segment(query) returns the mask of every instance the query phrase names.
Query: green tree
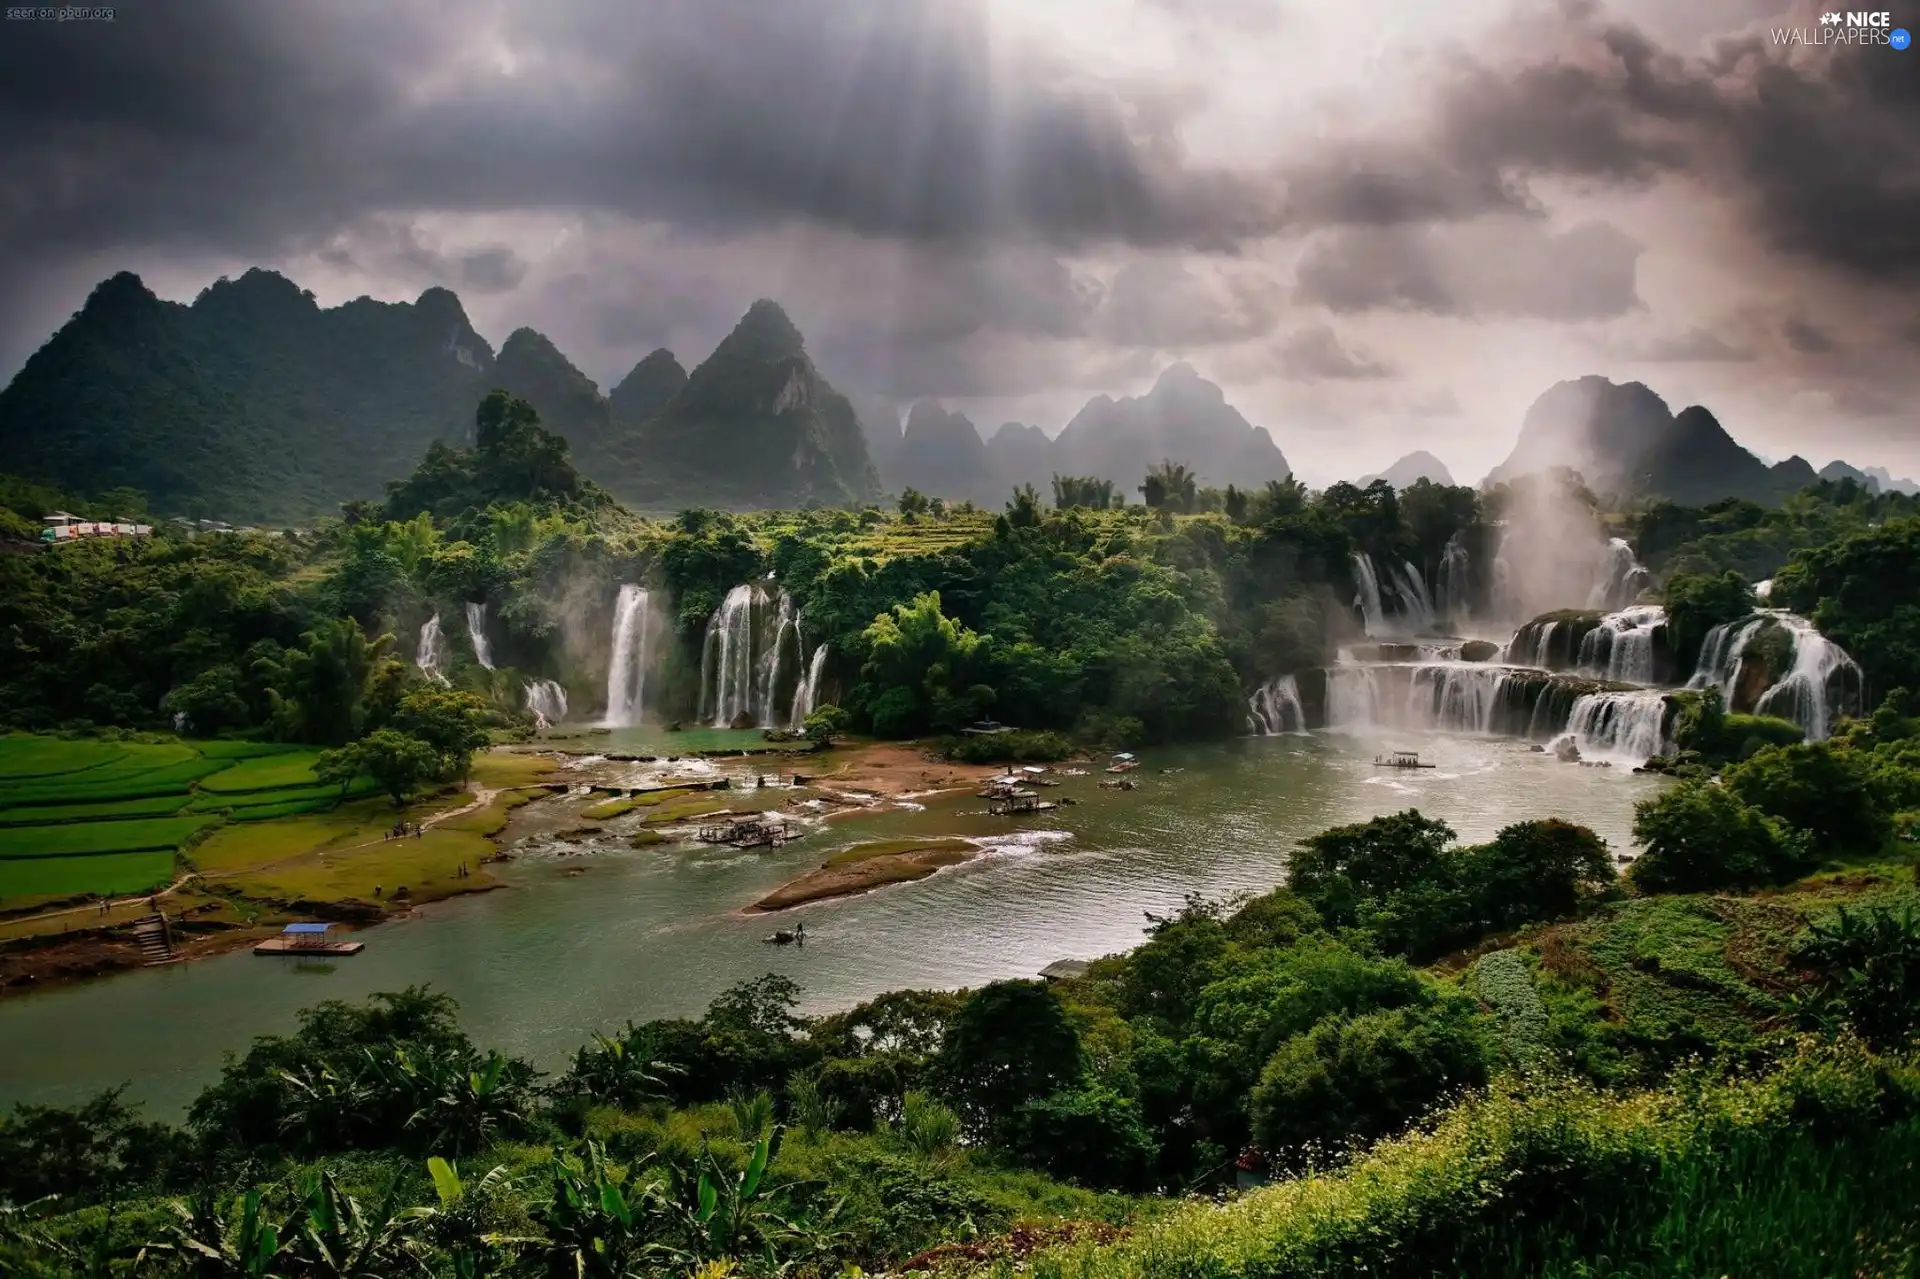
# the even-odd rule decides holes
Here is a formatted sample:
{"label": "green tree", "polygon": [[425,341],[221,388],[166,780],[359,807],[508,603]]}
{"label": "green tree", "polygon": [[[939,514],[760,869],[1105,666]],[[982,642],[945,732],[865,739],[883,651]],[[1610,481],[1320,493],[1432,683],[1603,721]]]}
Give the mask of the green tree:
{"label": "green tree", "polygon": [[817,707],[805,717],[804,728],[807,739],[820,747],[825,748],[846,732],[851,718],[847,712],[837,705],[829,703]]}
{"label": "green tree", "polygon": [[1715,626],[1730,623],[1751,615],[1758,604],[1750,584],[1739,572],[1729,571],[1716,575],[1676,572],[1670,575],[1663,588],[1668,621],[1668,642],[1682,673],[1696,665],[1706,633]]}
{"label": "green tree", "polygon": [[1634,837],[1645,850],[1628,871],[1634,884],[1646,892],[1695,892],[1747,888],[1782,882],[1802,873],[1810,864],[1803,837],[1784,831],[1774,820],[1743,802],[1730,788],[1711,782],[1689,780],[1635,806]]}
{"label": "green tree", "polygon": [[1302,842],[1288,867],[1288,887],[1314,906],[1330,926],[1345,926],[1358,922],[1363,899],[1383,899],[1396,892],[1444,877],[1444,856],[1455,835],[1449,826],[1411,809],[1364,823],[1328,829]]}
{"label": "green tree", "polygon": [[1461,851],[1461,875],[1476,900],[1484,926],[1498,932],[1524,923],[1568,918],[1615,883],[1616,877],[1605,842],[1589,828],[1558,819],[1519,822],[1501,829],[1490,843]]}
{"label": "green tree", "polygon": [[1041,521],[1041,506],[1039,496],[1031,483],[1016,487],[1007,505],[1004,517],[1011,528],[1018,529],[1036,527]]}
{"label": "green tree", "polygon": [[1181,513],[1193,511],[1197,500],[1198,477],[1183,464],[1164,459],[1148,471],[1139,488],[1147,507]]}
{"label": "green tree", "polygon": [[1019,1157],[1058,1176],[1096,1187],[1133,1191],[1145,1189],[1158,1155],[1158,1143],[1146,1122],[1138,1102],[1097,1083],[1025,1103],[1015,1111],[1005,1134],[1006,1145]]}
{"label": "green tree", "polygon": [[253,713],[247,697],[246,678],[235,663],[220,663],[202,671],[192,679],[169,692],[162,707],[171,715],[183,717],[188,730],[198,735],[211,736],[226,730],[245,727],[252,721]]}
{"label": "green tree", "polygon": [[443,687],[422,687],[407,693],[400,700],[393,716],[392,727],[425,743],[432,749],[438,760],[437,777],[467,777],[473,753],[484,748],[489,741],[485,721],[488,711],[485,703],[470,693]]}
{"label": "green tree", "polygon": [[976,1134],[983,1135],[1007,1121],[1022,1104],[1051,1094],[1078,1081],[1083,1070],[1079,1038],[1053,991],[1039,981],[1004,981],[992,983],[973,992],[954,1015],[939,1054],[936,1073]]}
{"label": "green tree", "polygon": [[897,503],[900,513],[908,522],[912,522],[930,510],[930,503],[927,497],[912,487],[908,487],[901,494]]}
{"label": "green tree", "polygon": [[356,777],[371,776],[399,807],[419,785],[440,775],[443,759],[428,742],[395,729],[384,727],[346,746],[322,752],[314,766],[315,774],[323,784],[338,784],[343,793]]}
{"label": "green tree", "polygon": [[1430,1004],[1379,1011],[1350,1019],[1332,1016],[1308,1033],[1285,1043],[1266,1064],[1253,1096],[1255,1133],[1263,1149],[1278,1154],[1297,1152],[1310,1145],[1329,1150],[1350,1148],[1399,1131],[1454,1094],[1485,1084],[1492,1053],[1484,1018],[1469,999],[1449,995]]}
{"label": "green tree", "polygon": [[1884,809],[1868,755],[1826,742],[1767,747],[1725,770],[1721,779],[1728,790],[1756,810],[1811,835],[1815,852],[1828,856],[1877,852],[1891,833],[1891,815]]}
{"label": "green tree", "polygon": [[943,613],[938,592],[926,592],[877,616],[861,635],[868,657],[862,668],[863,692],[874,733],[884,737],[907,736],[933,728],[956,728],[975,718],[975,707],[959,690],[972,687],[971,673],[982,638]]}
{"label": "green tree", "polygon": [[355,738],[366,721],[368,687],[394,638],[388,633],[371,640],[352,618],[327,619],[302,636],[303,646],[286,650],[260,673],[268,685],[275,729],[283,739],[335,746]]}

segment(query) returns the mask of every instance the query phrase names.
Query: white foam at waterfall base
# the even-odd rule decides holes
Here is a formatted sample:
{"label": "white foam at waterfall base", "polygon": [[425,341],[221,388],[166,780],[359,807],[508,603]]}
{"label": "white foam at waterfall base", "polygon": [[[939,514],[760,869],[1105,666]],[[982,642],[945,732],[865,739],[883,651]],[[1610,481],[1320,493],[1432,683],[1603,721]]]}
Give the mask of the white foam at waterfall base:
{"label": "white foam at waterfall base", "polygon": [[1672,746],[1664,731],[1669,711],[1663,693],[1649,692],[1613,692],[1586,694],[1575,700],[1567,731],[1582,756],[1639,764],[1654,755],[1671,753]]}
{"label": "white foam at waterfall base", "polygon": [[441,668],[444,644],[439,613],[434,613],[421,627],[416,647],[415,664],[427,678],[441,685],[448,685],[448,680]]}
{"label": "white foam at waterfall base", "polygon": [[639,723],[643,712],[649,628],[651,620],[650,595],[646,589],[634,584],[622,584],[616,597],[607,685],[607,702],[604,727],[629,727]]}
{"label": "white foam at waterfall base", "polygon": [[483,602],[468,601],[465,606],[466,617],[472,648],[476,661],[487,670],[495,670],[490,643],[486,635],[487,605]]}
{"label": "white foam at waterfall base", "polygon": [[568,711],[568,698],[564,687],[550,679],[538,679],[528,682],[525,691],[525,705],[534,716],[537,726],[543,728],[550,727],[564,719]]}
{"label": "white foam at waterfall base", "polygon": [[1299,697],[1296,679],[1291,673],[1275,678],[1259,688],[1248,699],[1249,730],[1258,735],[1269,736],[1305,732],[1305,713]]}
{"label": "white foam at waterfall base", "polygon": [[1327,726],[1331,731],[1359,733],[1381,728],[1482,733],[1497,731],[1497,717],[1516,672],[1513,668],[1479,663],[1438,662],[1421,664],[1385,664],[1338,666],[1327,669]]}
{"label": "white foam at waterfall base", "polygon": [[1578,660],[1579,666],[1594,675],[1618,682],[1648,684],[1654,681],[1655,654],[1654,641],[1657,628],[1666,623],[1665,609],[1658,605],[1642,605],[1614,612],[1602,618],[1600,624],[1582,638]]}

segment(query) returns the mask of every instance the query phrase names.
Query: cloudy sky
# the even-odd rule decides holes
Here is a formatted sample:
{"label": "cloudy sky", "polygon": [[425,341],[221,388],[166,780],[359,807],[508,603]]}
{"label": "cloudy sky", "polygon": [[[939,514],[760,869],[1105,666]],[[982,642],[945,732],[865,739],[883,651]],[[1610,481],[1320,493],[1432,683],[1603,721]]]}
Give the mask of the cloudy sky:
{"label": "cloudy sky", "polygon": [[[0,376],[9,376],[107,273],[132,268],[163,296],[188,300],[217,275],[273,265],[333,304],[361,294],[397,300],[446,284],[495,345],[523,323],[544,331],[606,390],[639,356],[665,344],[691,366],[759,295],[781,300],[836,383],[901,399],[938,395],[986,426],[1017,418],[1056,431],[1090,394],[1138,392],[1171,360],[1188,359],[1274,436],[1310,483],[1352,476],[1426,447],[1471,481],[1506,454],[1526,405],[1553,380],[1593,372],[1648,382],[1676,408],[1701,401],[1756,452],[1920,469],[1920,49],[1782,47],[1771,28],[1816,26],[1819,9],[1771,0],[1445,0],[312,0],[129,0],[111,22],[0,22]],[[1920,0],[1892,20],[1920,32]]]}

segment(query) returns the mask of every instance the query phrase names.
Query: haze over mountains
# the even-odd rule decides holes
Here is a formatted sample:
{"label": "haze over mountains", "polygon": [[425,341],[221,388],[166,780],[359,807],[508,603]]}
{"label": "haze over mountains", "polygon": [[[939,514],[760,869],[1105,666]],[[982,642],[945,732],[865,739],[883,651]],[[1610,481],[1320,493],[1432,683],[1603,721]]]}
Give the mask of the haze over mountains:
{"label": "haze over mountains", "polygon": [[[840,392],[815,367],[801,334],[778,304],[762,299],[691,373],[666,349],[647,353],[606,395],[539,331],[517,328],[495,354],[450,290],[430,288],[413,303],[354,302],[328,309],[282,275],[259,269],[208,286],[190,306],[161,300],[130,272],[109,278],[0,392],[0,442],[7,470],[86,494],[134,486],[162,513],[195,509],[251,521],[307,519],[353,497],[377,497],[415,464],[432,440],[466,441],[478,399],[498,385],[528,400],[568,443],[581,470],[625,502],[647,509],[858,504],[907,489],[997,507],[1015,486],[1030,483],[1047,496],[1052,475],[1099,477],[1133,500],[1143,474],[1163,458],[1187,465],[1205,485],[1254,489],[1291,471],[1279,444],[1229,403],[1223,390],[1183,362],[1170,365],[1143,396],[1095,396],[1053,437],[1037,425],[1007,421],[985,435],[968,417],[931,399],[914,402],[904,416],[887,400]],[[1489,481],[1567,465],[1608,496],[1658,495],[1693,504],[1733,495],[1771,503],[1818,478],[1799,456],[1770,467],[1734,441],[1704,406],[1675,412],[1649,387],[1591,376],[1551,386],[1525,414],[1514,450]],[[1455,482],[1440,458],[1421,450],[1362,480]],[[1817,476],[1912,491],[1913,482],[1834,461]]]}

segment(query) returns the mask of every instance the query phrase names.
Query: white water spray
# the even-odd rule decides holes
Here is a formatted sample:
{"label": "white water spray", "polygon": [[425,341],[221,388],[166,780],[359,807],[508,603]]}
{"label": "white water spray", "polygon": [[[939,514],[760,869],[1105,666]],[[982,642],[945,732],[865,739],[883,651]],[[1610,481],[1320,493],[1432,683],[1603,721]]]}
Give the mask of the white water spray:
{"label": "white water spray", "polygon": [[607,703],[604,725],[608,727],[630,727],[640,722],[643,712],[648,656],[648,631],[651,620],[650,593],[636,584],[622,584],[616,599],[607,682]]}
{"label": "white water spray", "polygon": [[1617,682],[1651,684],[1655,677],[1655,637],[1667,621],[1664,607],[1656,605],[1644,605],[1621,610],[1603,617],[1599,625],[1582,637],[1577,664],[1588,673]]}
{"label": "white water spray", "polygon": [[1673,747],[1665,732],[1669,711],[1663,694],[1656,692],[1608,692],[1583,695],[1575,701],[1567,730],[1581,754],[1640,764],[1653,755],[1671,753]]}
{"label": "white water spray", "polygon": [[486,635],[487,606],[485,602],[468,601],[465,606],[466,618],[473,651],[476,661],[487,670],[495,670],[490,643]]}
{"label": "white water spray", "polygon": [[564,719],[568,711],[568,699],[564,687],[551,679],[538,679],[528,682],[525,691],[525,703],[528,710],[532,713],[539,728],[547,728]]}
{"label": "white water spray", "polygon": [[1305,732],[1305,715],[1294,674],[1287,674],[1273,679],[1256,690],[1248,699],[1249,728],[1254,734],[1267,736]]}
{"label": "white water spray", "polygon": [[442,669],[444,642],[439,614],[435,612],[421,627],[416,647],[415,664],[428,679],[443,686],[449,683]]}
{"label": "white water spray", "polygon": [[828,657],[829,643],[823,642],[814,650],[805,674],[796,687],[792,708],[791,724],[794,731],[804,730],[806,717],[816,709],[820,683]]}
{"label": "white water spray", "polygon": [[1792,633],[1795,645],[1793,668],[1757,700],[1757,713],[1782,716],[1801,725],[1810,741],[1828,738],[1837,712],[1851,709],[1856,704],[1860,670],[1847,653],[1798,615],[1781,613],[1778,620]]}

